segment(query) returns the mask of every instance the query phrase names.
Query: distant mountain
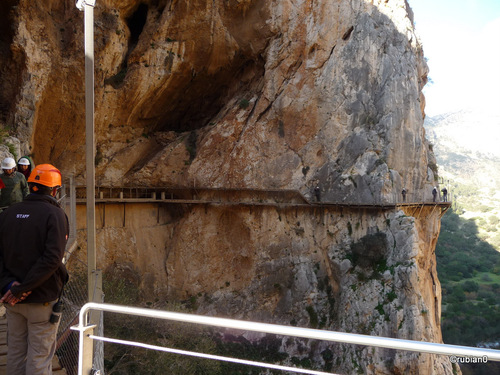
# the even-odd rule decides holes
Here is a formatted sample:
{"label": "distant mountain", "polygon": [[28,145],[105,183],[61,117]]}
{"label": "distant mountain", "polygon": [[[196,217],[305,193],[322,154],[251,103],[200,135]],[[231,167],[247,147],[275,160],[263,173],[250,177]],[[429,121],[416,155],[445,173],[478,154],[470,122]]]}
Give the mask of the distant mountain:
{"label": "distant mountain", "polygon": [[[450,344],[492,347],[498,349],[500,340],[500,328],[498,324],[500,317],[500,122],[500,116],[468,111],[463,111],[425,118],[425,125],[428,140],[432,143],[437,162],[441,186],[446,185],[451,193],[452,209],[443,216],[441,230],[436,249],[438,276],[441,283],[443,295],[442,304],[442,332],[444,342]],[[500,365],[491,363],[479,365],[460,365],[463,374],[476,375],[498,373]]]}
{"label": "distant mountain", "polygon": [[452,195],[455,193],[457,203],[466,211],[464,215],[469,218],[475,215],[481,216],[481,208],[484,212],[484,206],[489,207],[488,215],[500,215],[500,113],[491,114],[475,111],[461,111],[432,117],[427,117],[424,124],[428,139],[433,145],[439,169],[439,174],[442,179],[442,183],[451,185]]}
{"label": "distant mountain", "polygon": [[427,117],[424,124],[430,141],[435,141],[437,145],[442,146],[444,150],[448,149],[457,152],[469,153],[476,156],[496,157],[500,159],[500,113],[485,113],[477,111],[467,110],[457,112],[447,113],[432,117]]}

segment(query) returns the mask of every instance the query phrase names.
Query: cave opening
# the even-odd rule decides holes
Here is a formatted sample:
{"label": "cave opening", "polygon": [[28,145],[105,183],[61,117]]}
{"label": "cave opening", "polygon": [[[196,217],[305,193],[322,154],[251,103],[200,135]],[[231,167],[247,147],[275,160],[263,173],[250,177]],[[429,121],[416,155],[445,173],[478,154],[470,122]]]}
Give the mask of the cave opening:
{"label": "cave opening", "polygon": [[141,34],[147,21],[148,7],[145,3],[141,3],[138,7],[136,11],[126,20],[127,25],[130,31],[129,54],[137,44],[139,40]]}
{"label": "cave opening", "polygon": [[20,0],[1,0],[0,5],[0,71],[2,71],[3,79],[0,85],[0,122],[5,123],[7,122],[8,115],[16,95],[17,89],[21,85],[18,81],[20,73],[16,74],[16,65],[23,66],[24,64],[23,54],[19,53],[17,57],[18,61],[15,61],[10,47],[13,41],[15,29],[14,24],[15,20],[15,8],[18,4]]}
{"label": "cave opening", "polygon": [[[137,120],[143,122],[148,133],[163,131],[188,132],[202,128],[214,122],[214,118],[226,104],[234,98],[238,100],[239,93],[252,91],[252,86],[263,76],[265,63],[262,58],[246,51],[240,51],[233,56],[231,61],[217,70],[209,72],[204,66],[197,66],[182,78],[173,77],[174,83],[169,82],[175,89],[161,89],[161,94],[146,103]],[[105,79],[105,84],[110,84],[117,90],[123,86],[127,74],[130,56],[140,41],[144,28],[148,27],[146,23],[152,22],[159,9],[164,10],[165,2],[158,0],[147,3],[142,2],[125,20],[130,32],[128,48],[124,59],[116,74],[112,77]],[[171,50],[166,58],[171,60],[185,58]],[[185,65],[189,65],[191,61],[184,61]],[[167,66],[170,61],[164,60]]]}
{"label": "cave opening", "polygon": [[113,76],[105,79],[104,83],[112,86],[113,88],[118,89],[122,87],[128,70],[128,58],[138,43],[141,34],[146,24],[148,11],[149,9],[147,5],[143,3],[141,3],[136,10],[130,17],[125,20],[130,32],[130,35],[127,52],[118,72]]}
{"label": "cave opening", "polygon": [[178,91],[174,93],[170,92],[168,96],[160,97],[150,109],[149,118],[155,118],[151,131],[174,131],[180,133],[199,129],[216,122],[217,114],[230,102],[234,100],[238,107],[243,96],[248,97],[249,93],[253,92],[264,74],[265,66],[263,59],[253,59],[243,55],[238,55],[231,65],[212,74],[202,71],[198,73]]}

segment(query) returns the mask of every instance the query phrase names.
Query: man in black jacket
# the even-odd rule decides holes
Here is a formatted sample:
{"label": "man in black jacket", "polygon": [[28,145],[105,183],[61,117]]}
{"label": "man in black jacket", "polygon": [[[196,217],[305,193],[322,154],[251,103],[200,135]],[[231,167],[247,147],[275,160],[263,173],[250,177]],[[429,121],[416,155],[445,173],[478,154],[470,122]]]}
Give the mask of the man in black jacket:
{"label": "man in black jacket", "polygon": [[31,194],[26,197],[24,201],[13,205],[0,214],[0,285],[2,297],[0,301],[6,306],[8,333],[7,373],[11,375],[24,375],[29,374],[52,375],[52,359],[55,351],[58,322],[51,323],[50,318],[53,306],[57,301],[68,276],[62,260],[69,231],[68,219],[55,198],[57,192],[61,185],[61,175],[59,170],[49,164],[41,164],[32,171],[28,181]]}

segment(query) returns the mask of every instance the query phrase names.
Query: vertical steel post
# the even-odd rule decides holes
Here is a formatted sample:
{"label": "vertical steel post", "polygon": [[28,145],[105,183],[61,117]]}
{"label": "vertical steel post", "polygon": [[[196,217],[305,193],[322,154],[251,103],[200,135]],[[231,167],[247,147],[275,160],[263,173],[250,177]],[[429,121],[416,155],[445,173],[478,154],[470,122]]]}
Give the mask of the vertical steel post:
{"label": "vertical steel post", "polygon": [[93,301],[95,281],[96,257],[95,204],[95,151],[94,128],[94,10],[93,6],[85,2],[84,7],[85,61],[85,106],[86,140],[86,200],[87,246],[88,278],[88,297],[89,301]]}
{"label": "vertical steel post", "polygon": [[[94,120],[94,12],[95,0],[77,0],[76,5],[79,10],[84,11],[84,33],[85,55],[85,106],[86,178],[86,216],[87,238],[88,294],[88,300],[92,302],[103,302],[102,281],[100,270],[97,270],[96,243],[95,195],[95,140],[94,135],[95,131]],[[80,348],[80,352],[86,353],[84,358],[80,358],[80,367],[83,360],[85,365],[79,369],[85,374],[90,374],[92,367],[93,345],[90,339],[84,338],[85,346]],[[91,323],[99,326],[99,314],[95,314],[91,316]]]}
{"label": "vertical steel post", "polygon": [[70,201],[69,205],[70,205],[69,211],[70,221],[70,232],[68,241],[72,246],[76,241],[76,191],[75,187],[74,176],[70,174],[69,179],[69,191]]}
{"label": "vertical steel post", "polygon": [[84,31],[85,53],[85,112],[86,146],[86,201],[87,247],[88,277],[88,300],[96,302],[102,301],[99,295],[96,300],[95,288],[97,284],[96,271],[97,267],[96,256],[95,199],[95,150],[94,127],[94,12],[95,0],[78,0],[76,5],[79,9],[84,11]]}
{"label": "vertical steel post", "polygon": [[85,326],[79,329],[79,348],[78,355],[79,353],[78,365],[78,375],[91,375],[93,372],[93,339],[88,336],[95,334],[94,333],[95,325]]}

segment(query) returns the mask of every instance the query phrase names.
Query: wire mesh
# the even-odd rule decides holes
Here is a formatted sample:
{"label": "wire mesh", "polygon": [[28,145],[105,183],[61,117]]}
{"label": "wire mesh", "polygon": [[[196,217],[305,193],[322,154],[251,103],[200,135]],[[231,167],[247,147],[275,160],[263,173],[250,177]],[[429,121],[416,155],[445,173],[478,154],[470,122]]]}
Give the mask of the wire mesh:
{"label": "wire mesh", "polygon": [[70,330],[71,326],[78,324],[78,315],[81,308],[87,301],[88,294],[87,291],[87,279],[86,275],[71,275],[69,281],[66,285],[62,298],[64,304],[64,308],[59,327],[57,339],[57,349],[56,354],[62,367],[65,369],[68,375],[77,374],[78,362],[78,356],[79,338],[78,333]]}
{"label": "wire mesh", "polygon": [[[57,340],[57,349],[56,354],[60,364],[65,370],[68,375],[76,375],[78,371],[78,361],[79,339],[78,333],[69,328],[79,323],[79,312],[82,306],[88,302],[88,288],[87,263],[78,258],[73,252],[76,246],[76,189],[72,177],[70,177],[61,190],[61,197],[59,200],[61,206],[65,211],[69,220],[69,236],[63,261],[66,265],[70,258],[73,264],[80,264],[74,269],[80,269],[85,271],[70,273],[70,278],[64,289],[62,299],[64,307],[58,331]],[[102,347],[98,349],[94,357],[97,358],[102,362]],[[102,317],[98,326],[98,333],[102,335]]]}

